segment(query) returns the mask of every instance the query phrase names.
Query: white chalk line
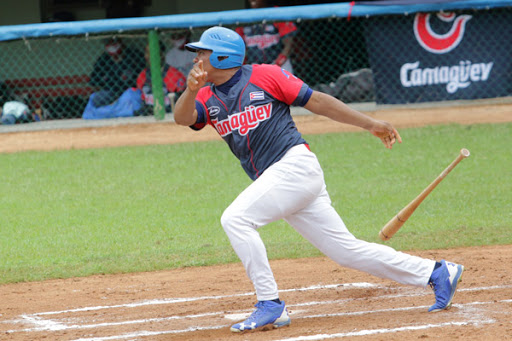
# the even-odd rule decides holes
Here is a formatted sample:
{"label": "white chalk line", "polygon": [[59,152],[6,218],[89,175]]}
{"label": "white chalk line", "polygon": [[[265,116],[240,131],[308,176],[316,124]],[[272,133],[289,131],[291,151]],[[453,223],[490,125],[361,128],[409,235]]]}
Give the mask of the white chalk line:
{"label": "white chalk line", "polygon": [[[378,334],[384,334],[401,332],[406,331],[413,331],[429,329],[434,328],[438,328],[456,326],[479,325],[487,324],[491,324],[495,322],[494,320],[486,320],[482,321],[467,321],[449,322],[437,324],[432,324],[412,326],[408,326],[395,328],[383,329],[373,329],[361,330],[353,332],[329,334],[321,334],[282,339],[275,341],[312,341],[339,338],[359,336],[366,336]],[[94,341],[99,341],[103,339],[98,339]]]}
{"label": "white chalk line", "polygon": [[[116,305],[104,306],[96,306],[65,310],[45,312],[22,315],[20,320],[8,321],[0,321],[3,323],[23,323],[28,322],[34,324],[39,327],[19,330],[10,330],[9,332],[23,331],[24,332],[49,330],[47,331],[67,329],[66,325],[54,321],[50,319],[43,319],[38,316],[67,314],[72,313],[94,311],[107,309],[126,308],[133,308],[150,305],[171,304],[197,301],[200,300],[216,300],[228,298],[256,295],[254,292],[247,292],[238,294],[211,296],[207,296],[183,298],[162,299],[154,300],[148,300],[140,302]],[[340,289],[377,288],[382,288],[378,285],[364,282],[356,283],[348,283],[321,285],[316,285],[305,287],[279,290],[279,292],[299,292],[326,289]],[[210,316],[210,313],[196,315],[196,317]],[[73,329],[80,328],[80,326],[72,326]],[[131,321],[126,321],[126,324],[131,324]],[[125,322],[118,322],[119,325]],[[146,320],[140,323],[146,323]]]}
{"label": "white chalk line", "polygon": [[[449,322],[438,324],[432,324],[411,326],[382,329],[376,329],[362,330],[354,332],[327,334],[322,334],[305,336],[283,339],[275,341],[295,341],[320,340],[356,336],[365,336],[377,334],[394,333],[405,331],[411,331],[452,326],[477,325],[491,324],[496,322],[492,319],[482,319],[478,318],[473,320]],[[143,331],[105,337],[81,338],[72,341],[99,341],[118,340],[149,336],[173,334],[205,330],[215,330],[229,327],[229,325],[218,325],[207,327],[195,327],[182,330],[156,331]],[[417,307],[397,308],[358,312],[341,313],[296,317],[294,319],[322,317],[343,316],[360,315],[378,313],[383,313],[423,309],[427,309],[429,306],[421,306]],[[501,300],[503,301],[475,302],[464,304],[458,304],[458,308],[464,308],[465,306],[501,303],[511,303],[512,300]]]}
{"label": "white chalk line", "polygon": [[[95,310],[99,307],[89,307],[93,309],[84,308],[55,312],[50,312],[38,313],[30,315],[22,315],[22,320],[10,321],[18,323],[29,322],[36,325],[36,328],[31,328],[16,330],[10,330],[9,333],[20,332],[52,331],[74,329],[91,329],[105,327],[147,323],[152,322],[161,322],[173,320],[200,318],[210,316],[222,316],[226,317],[223,312],[216,312],[183,316],[172,316],[163,318],[145,319],[84,325],[68,325],[49,319],[41,319],[38,315],[60,314],[70,312]],[[341,316],[358,315],[387,312],[421,309],[425,309],[429,306],[424,306],[420,307],[412,307],[388,309],[370,311],[337,313],[298,317],[293,318],[312,318]],[[377,287],[377,285],[366,283],[351,283],[353,284],[315,286],[295,289],[286,289],[287,292],[337,288]],[[361,300],[367,298],[356,298],[339,300],[310,302],[288,305],[289,308],[294,307],[329,304]],[[217,329],[226,327],[226,324],[221,326],[201,327],[197,327],[181,330],[176,330],[165,332],[155,332],[158,333],[182,333],[190,331],[209,329]],[[472,288],[459,289],[459,291],[484,291],[496,289],[510,288],[511,286],[495,286]],[[411,297],[428,295],[425,293],[421,293],[417,292],[412,294],[392,295],[387,295],[375,297],[373,299],[386,299],[406,296]],[[510,303],[512,300],[500,300],[502,301],[476,302],[460,305],[454,304],[454,306],[462,307],[469,305],[498,303]],[[217,299],[227,297],[235,297],[248,295],[253,293],[245,293],[241,294],[217,296],[206,296],[200,298],[202,299]],[[100,308],[106,308],[124,307],[127,305],[118,305],[114,306],[105,306]],[[178,301],[183,302],[189,300],[186,298],[182,298]],[[150,301],[144,301],[142,305],[148,305]],[[127,306],[139,306],[136,302]],[[249,311],[244,315],[248,316],[251,312]],[[129,336],[120,336],[122,338],[129,338]],[[199,298],[189,298],[193,301]],[[101,338],[97,340],[109,340]],[[175,303],[179,300],[173,299]]]}
{"label": "white chalk line", "polygon": [[[190,302],[202,300],[216,300],[228,298],[241,297],[255,295],[254,291],[244,293],[227,295],[207,296],[183,298],[176,298],[149,300],[140,302],[115,305],[85,307],[81,308],[57,311],[43,312],[31,314],[33,316],[54,315],[78,312],[112,309],[123,308],[133,308],[150,305],[172,304]],[[349,289],[366,288],[389,289],[391,288],[369,283],[364,282],[360,283],[352,283],[321,285],[317,285],[300,288],[279,290],[280,293],[289,292],[294,292],[309,291],[323,289]],[[469,291],[490,290],[512,288],[512,285],[507,285],[503,286],[493,286],[474,288],[466,288],[458,289],[457,292]],[[399,294],[391,296],[385,296],[390,298],[401,297],[414,297],[419,295],[415,292],[414,294]],[[421,294],[420,295],[430,295],[430,292]]]}
{"label": "white chalk line", "polygon": [[[321,314],[304,316],[298,318],[321,318],[328,317],[351,316],[365,315],[372,314],[381,313],[398,312],[403,311],[422,310],[426,310],[431,306],[415,306],[413,307],[406,307],[385,309],[371,310],[363,311],[347,312],[337,313]],[[512,303],[512,299],[508,299],[506,300],[495,301],[479,302],[473,302],[461,304],[452,304],[453,307],[461,308],[478,305],[483,305],[501,303]]]}
{"label": "white chalk line", "polygon": [[[381,333],[389,333],[412,330],[426,329],[439,327],[465,325],[471,325],[490,324],[496,322],[491,319],[475,319],[474,321],[470,319],[466,321],[450,322],[439,324],[433,324],[385,329],[369,330],[363,330],[356,332],[329,334],[323,334],[308,336],[304,339],[302,337],[280,340],[278,341],[307,340],[320,340],[332,338],[369,335]],[[143,331],[105,337],[81,338],[73,341],[96,341],[119,340],[137,337],[151,336],[182,333],[205,330],[215,330],[229,327],[229,325],[217,325],[206,327],[194,327],[182,330],[154,331]],[[418,307],[395,308],[375,310],[341,313],[304,316],[300,317],[297,316],[293,319],[319,318],[341,316],[348,316],[405,311],[426,309],[430,306],[416,306]],[[476,302],[455,305],[459,308],[474,305],[480,305],[502,303],[512,303],[512,300],[504,300],[500,301]]]}
{"label": "white chalk line", "polygon": [[134,333],[129,333],[127,334],[110,336],[106,337],[84,338],[72,340],[73,341],[100,341],[117,340],[137,338],[141,337],[162,335],[177,334],[191,332],[207,330],[216,330],[229,327],[229,325],[223,325],[221,326],[195,327],[182,330],[158,331],[142,331]]}
{"label": "white chalk line", "polygon": [[[149,323],[170,321],[173,320],[200,318],[210,316],[217,316],[222,317],[225,312],[213,312],[209,313],[180,316],[173,316],[162,318],[143,319],[108,323],[104,323],[84,325],[71,325],[69,326],[55,323],[54,321],[48,320],[37,321],[38,318],[28,317],[36,324],[41,324],[43,327],[18,330],[19,332],[54,331],[60,330],[83,329],[92,329],[96,328],[117,326]],[[295,314],[291,313],[293,319],[303,319],[348,316],[368,315],[370,314],[387,313],[417,310],[427,310],[429,306],[417,306],[413,307],[394,308],[373,310],[336,313],[322,314],[303,316],[294,316]],[[472,306],[502,303],[512,303],[512,299],[507,300],[480,302],[473,302],[462,304],[454,304],[453,306],[461,309]],[[194,327],[189,329],[168,331],[161,333],[181,333],[199,330],[217,329],[230,326],[228,325],[219,325],[221,326],[203,327]],[[244,316],[246,317],[251,313],[248,313]],[[44,322],[49,322],[45,326]]]}
{"label": "white chalk line", "polygon": [[70,325],[59,323],[53,320],[45,319],[44,320],[38,317],[23,315],[25,321],[29,321],[39,327],[7,331],[10,332],[28,332],[49,331],[53,331],[77,329],[91,329],[116,326],[162,322],[184,319],[192,319],[213,316],[217,316],[221,314],[221,312],[216,312],[212,313],[196,314],[191,315],[177,316],[172,316],[161,318],[154,318],[133,320],[117,322],[107,322],[94,324]]}
{"label": "white chalk line", "polygon": [[[170,321],[175,320],[186,320],[212,316],[218,316],[228,318],[223,311],[209,313],[188,315],[179,315],[164,317],[145,319],[132,320],[119,322],[108,322],[92,324],[74,325],[67,325],[50,320],[43,320],[38,317],[24,315],[25,319],[40,327],[7,331],[10,332],[24,332],[51,331],[75,329],[89,329],[127,325]],[[303,316],[293,316],[300,311],[295,310],[295,313],[290,313],[294,319],[323,318],[328,317],[351,316],[374,314],[405,311],[416,310],[427,310],[429,306],[416,306],[414,307],[392,308],[338,313],[322,314]],[[474,302],[462,304],[455,304],[452,306],[460,308],[476,305],[482,305],[496,303],[512,303],[512,300],[507,300],[483,302]],[[240,314],[236,314],[238,318],[235,320],[240,320],[250,316],[251,310],[246,313]],[[330,301],[320,302],[319,300],[318,304],[329,304],[338,303],[338,301]],[[354,301],[360,299],[353,299]]]}
{"label": "white chalk line", "polygon": [[31,331],[46,330],[51,331],[67,329],[69,326],[66,325],[55,321],[46,319],[42,319],[39,317],[32,315],[22,315],[23,322],[29,322],[38,327],[35,328],[22,330],[19,331],[26,331],[30,332]]}
{"label": "white chalk line", "polygon": [[[433,324],[410,326],[382,329],[376,329],[362,330],[355,332],[328,334],[322,334],[283,339],[275,341],[298,341],[319,340],[357,336],[365,336],[377,334],[395,333],[405,331],[413,331],[434,328],[457,326],[491,324],[497,322],[492,319],[484,319],[476,317],[465,321],[455,321],[438,324]],[[159,331],[143,331],[134,333],[130,333],[105,337],[84,338],[73,340],[76,341],[102,341],[126,339],[137,337],[151,336],[182,333],[204,330],[214,330],[228,327],[230,325],[216,325],[218,326],[190,328],[183,330]],[[358,312],[341,313],[296,317],[294,319],[306,318],[360,315],[376,313],[383,313],[412,310],[427,309],[429,306],[419,306],[413,307],[387,309]],[[502,303],[512,303],[512,300],[500,300],[502,301],[475,302],[453,305],[462,309],[469,306]]]}
{"label": "white chalk line", "polygon": [[[30,331],[59,330],[65,329],[92,328],[103,326],[128,324],[143,323],[159,321],[155,319],[146,319],[135,322],[129,321],[105,323],[101,324],[89,325],[67,326],[50,319],[42,319],[37,316],[44,315],[48,315],[87,311],[92,311],[100,309],[134,307],[148,305],[152,302],[159,301],[154,304],[163,304],[159,302],[164,301],[168,303],[173,303],[193,301],[199,298],[179,298],[181,299],[171,299],[144,301],[143,302],[120,305],[93,307],[75,309],[51,312],[36,313],[31,315],[22,315],[22,320],[10,321],[3,321],[17,323],[30,322],[39,327],[19,330],[26,332]],[[281,290],[286,292],[339,288],[339,287],[346,288],[374,287],[378,286],[367,283],[350,283],[348,284],[318,285],[302,288]],[[287,305],[290,308],[305,306],[336,304],[366,299],[366,298],[355,298],[350,299],[346,299],[326,301],[316,301]],[[430,293],[416,293],[410,294],[385,295],[376,297],[373,299],[386,299],[404,297],[416,297],[432,294]],[[500,289],[512,286],[493,286],[487,287],[460,289],[458,291],[478,291],[485,290]],[[243,294],[215,296],[206,296],[200,297],[200,299],[215,299],[250,295],[253,293],[241,293]],[[206,313],[193,315],[194,318],[198,318],[218,315],[223,313]],[[164,318],[161,321],[183,318],[191,318],[192,314],[188,316],[175,316]],[[248,316],[251,311],[247,311],[247,313],[239,314],[235,314],[240,319],[241,316]]]}
{"label": "white chalk line", "polygon": [[[183,298],[174,298],[164,299],[148,300],[140,302],[116,305],[104,306],[97,306],[57,311],[35,313],[31,315],[38,315],[36,316],[47,315],[54,315],[78,312],[103,310],[107,309],[128,308],[133,308],[150,305],[172,304],[190,302],[204,300],[216,300],[228,298],[241,297],[255,295],[254,291],[245,293],[213,296],[206,296]],[[352,283],[323,285],[317,285],[300,288],[278,290],[282,293],[287,292],[296,292],[317,290],[324,289],[347,289],[370,288],[383,288],[380,286],[375,284],[362,282],[363,283]]]}

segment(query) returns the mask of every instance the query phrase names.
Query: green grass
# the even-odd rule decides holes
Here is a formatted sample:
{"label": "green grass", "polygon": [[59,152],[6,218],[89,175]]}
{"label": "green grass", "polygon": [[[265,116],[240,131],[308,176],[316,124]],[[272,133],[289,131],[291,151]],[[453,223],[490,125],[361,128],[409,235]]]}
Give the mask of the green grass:
{"label": "green grass", "polygon": [[[208,265],[238,261],[219,223],[223,209],[251,182],[222,141],[173,145],[5,154],[0,154],[0,252],[0,283],[84,276],[92,274],[146,271],[188,266]],[[380,243],[377,235],[380,228],[429,184],[451,163],[463,146],[471,150],[471,156],[460,163],[420,206],[398,233],[387,244],[401,250],[415,250],[512,243],[512,152],[512,124],[465,125],[446,125],[400,130],[404,143],[388,151],[369,133],[348,133],[305,136],[323,165],[328,190],[334,205],[350,230],[359,238]],[[319,252],[282,221],[260,229],[271,259],[319,256]]]}

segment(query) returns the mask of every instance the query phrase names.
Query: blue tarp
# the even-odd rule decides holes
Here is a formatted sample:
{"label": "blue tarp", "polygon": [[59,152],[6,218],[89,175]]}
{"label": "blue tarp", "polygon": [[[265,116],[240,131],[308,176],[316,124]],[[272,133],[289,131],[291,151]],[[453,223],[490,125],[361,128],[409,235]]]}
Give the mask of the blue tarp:
{"label": "blue tarp", "polygon": [[125,91],[115,102],[109,105],[98,107],[94,106],[93,100],[96,93],[93,93],[90,98],[82,116],[83,119],[102,119],[122,117],[129,117],[134,116],[135,112],[141,108],[143,104],[141,97],[141,91],[137,89],[132,89],[130,88]]}

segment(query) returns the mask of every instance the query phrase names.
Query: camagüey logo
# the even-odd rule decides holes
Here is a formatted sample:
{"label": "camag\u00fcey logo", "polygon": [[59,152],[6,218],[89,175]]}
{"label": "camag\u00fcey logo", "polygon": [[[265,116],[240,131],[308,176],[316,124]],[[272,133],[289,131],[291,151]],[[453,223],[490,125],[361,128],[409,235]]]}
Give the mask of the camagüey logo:
{"label": "camag\u00fcey logo", "polygon": [[212,124],[220,135],[223,137],[238,129],[240,135],[246,135],[251,130],[256,128],[260,122],[267,120],[271,117],[272,107],[272,103],[259,106],[251,106],[245,107],[245,110],[239,113],[236,113],[221,121],[212,118]]}
{"label": "camag\u00fcey logo", "polygon": [[[403,64],[400,69],[400,80],[403,87],[416,87],[446,84],[446,90],[449,94],[453,94],[458,90],[470,86],[472,82],[487,81],[491,72],[494,63],[473,62],[469,60],[460,60],[456,65],[439,65],[432,67],[420,67],[420,61]],[[461,15],[457,16],[453,13],[445,13],[441,12],[436,15],[437,20],[447,23],[452,23],[451,27],[445,34],[435,33],[430,24],[431,14],[421,13],[416,14],[413,26],[415,37],[419,44],[428,52],[440,55],[449,53],[455,49],[461,42],[464,36],[466,24],[472,17],[471,15]]]}
{"label": "camag\u00fcey logo", "polygon": [[471,61],[460,61],[458,65],[448,66],[437,66],[433,68],[419,68],[421,62],[417,61],[413,63],[407,63],[402,66],[400,72],[400,76],[401,82],[404,87],[423,86],[441,84],[446,84],[446,89],[448,93],[453,94],[459,89],[468,87],[472,82],[483,81],[487,81],[491,70],[493,66],[493,62],[487,63],[471,63]]}
{"label": "camag\u00fcey logo", "polygon": [[470,15],[461,15],[457,17],[454,13],[446,13],[442,12],[437,14],[438,19],[444,22],[454,22],[450,30],[444,34],[439,34],[433,31],[430,24],[430,14],[422,13],[416,14],[414,22],[414,33],[417,40],[424,49],[432,53],[443,54],[452,51],[461,42],[464,35],[466,23],[473,17]]}

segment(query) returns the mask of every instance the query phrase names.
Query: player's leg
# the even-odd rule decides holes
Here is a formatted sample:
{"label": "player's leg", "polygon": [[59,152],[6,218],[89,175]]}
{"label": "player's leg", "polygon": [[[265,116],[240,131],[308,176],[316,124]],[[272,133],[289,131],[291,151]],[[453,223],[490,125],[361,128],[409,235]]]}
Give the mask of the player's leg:
{"label": "player's leg", "polygon": [[256,291],[258,302],[257,309],[249,319],[232,327],[232,331],[241,331],[258,328],[262,324],[272,323],[274,327],[288,324],[289,320],[283,303],[276,302],[280,307],[270,302],[278,297],[277,285],[269,264],[265,247],[258,232],[257,228],[282,218],[307,206],[320,193],[323,183],[323,176],[320,169],[311,166],[309,159],[315,156],[304,146],[295,146],[283,158],[265,171],[263,175],[242,192],[224,212],[221,219],[221,223],[235,251],[241,260],[249,277],[253,283]]}
{"label": "player's leg", "polygon": [[442,261],[436,265],[435,261],[399,252],[390,247],[357,239],[349,232],[344,223],[332,206],[328,193],[324,190],[320,196],[306,208],[285,218],[296,230],[321,251],[339,264],[343,266],[363,271],[382,278],[392,279],[399,283],[422,287],[432,284],[436,295],[436,304],[428,311],[438,311],[449,307],[458,282],[463,270],[463,266]]}
{"label": "player's leg", "polygon": [[322,252],[342,266],[360,270],[379,277],[391,279],[400,283],[423,287],[427,286],[431,274],[435,264],[433,261],[399,252],[390,247],[357,239],[349,232],[344,223],[332,206],[327,191],[323,191],[319,197],[306,208],[285,218],[296,230]]}
{"label": "player's leg", "polygon": [[235,251],[241,260],[249,277],[255,286],[258,300],[269,300],[277,298],[277,287],[268,263],[265,247],[256,229],[302,209],[315,199],[322,189],[323,177],[320,170],[311,168],[302,158],[314,155],[301,145],[293,148],[278,162],[266,170],[264,174],[244,190],[223,213],[221,223]]}

